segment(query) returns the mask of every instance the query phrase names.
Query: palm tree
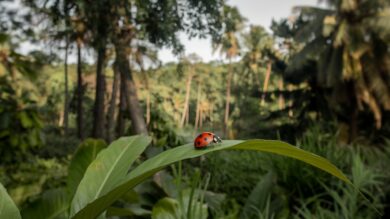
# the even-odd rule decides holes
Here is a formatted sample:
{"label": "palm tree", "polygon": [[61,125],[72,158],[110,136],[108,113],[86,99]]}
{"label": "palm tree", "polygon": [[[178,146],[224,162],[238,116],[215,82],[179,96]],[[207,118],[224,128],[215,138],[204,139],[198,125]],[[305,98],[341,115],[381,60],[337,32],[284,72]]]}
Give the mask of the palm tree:
{"label": "palm tree", "polygon": [[[70,24],[71,32],[70,34],[71,42],[75,42],[77,50],[77,76],[76,99],[76,117],[77,135],[79,139],[84,139],[85,135],[84,124],[84,109],[83,105],[84,93],[84,88],[82,70],[83,61],[82,60],[82,53],[83,47],[89,43],[88,40],[89,40],[88,35],[90,35],[89,31],[86,26],[85,19],[82,15],[81,9],[77,4],[75,7],[75,13],[70,18]],[[68,1],[64,1],[65,4]]]}
{"label": "palm tree", "polygon": [[200,119],[201,109],[200,105],[201,103],[201,83],[199,80],[198,83],[197,93],[196,106],[196,112],[194,128],[194,135],[197,131],[200,123],[201,117]]}
{"label": "palm tree", "polygon": [[105,100],[105,87],[106,89],[105,70],[104,72],[105,67],[107,51],[107,45],[109,41],[109,35],[112,31],[111,20],[111,10],[113,6],[113,2],[107,0],[103,0],[93,3],[95,4],[85,4],[83,10],[86,15],[88,21],[87,25],[93,33],[93,37],[92,44],[97,53],[96,74],[96,80],[95,99],[93,115],[93,129],[92,136],[96,138],[103,138],[104,134],[106,118],[105,120],[105,106],[104,108]]}
{"label": "palm tree", "polygon": [[232,59],[236,58],[240,53],[240,45],[238,37],[238,33],[243,29],[245,18],[240,14],[238,8],[225,5],[223,9],[223,13],[222,15],[224,30],[223,36],[219,39],[213,42],[214,51],[219,51],[220,53],[225,55],[228,62],[228,72],[226,84],[226,101],[225,108],[224,125],[224,129],[225,135],[227,132],[228,125],[229,119],[230,107],[231,87],[231,83],[233,75],[232,63]]}
{"label": "palm tree", "polygon": [[152,48],[152,46],[145,43],[146,42],[142,43],[141,44],[139,40],[138,43],[133,47],[135,47],[134,58],[135,63],[139,66],[143,80],[144,85],[147,93],[146,100],[146,124],[149,125],[151,118],[151,105],[150,90],[148,77],[148,73],[145,69],[145,60],[150,65],[157,64],[159,66],[160,62],[158,58],[158,54],[156,50]]}
{"label": "palm tree", "polygon": [[68,72],[68,63],[69,45],[69,38],[70,37],[66,36],[65,43],[65,48],[64,67],[64,76],[65,92],[64,97],[65,95],[64,102],[64,131],[65,137],[68,133],[68,129],[69,121],[68,123],[69,117],[69,91]]}
{"label": "palm tree", "polygon": [[[260,82],[259,78],[260,72],[260,66],[266,66],[266,70],[265,79],[263,85],[263,94],[261,98],[261,103],[264,104],[265,94],[267,91],[271,73],[272,69],[272,64],[275,59],[280,58],[280,54],[278,52],[274,47],[275,44],[273,38],[267,33],[263,27],[254,25],[250,27],[249,33],[244,35],[244,43],[246,50],[243,57],[243,63],[248,77],[253,78],[259,86]],[[260,87],[258,91],[261,91]]]}
{"label": "palm tree", "polygon": [[111,97],[108,109],[107,116],[106,141],[111,142],[114,140],[114,133],[113,128],[115,124],[115,119],[114,121],[115,116],[117,99],[117,94],[119,89],[120,79],[120,73],[118,69],[118,65],[117,63],[113,63],[113,67],[112,65],[114,77],[113,79]]}
{"label": "palm tree", "polygon": [[37,15],[41,16],[41,23],[46,24],[42,33],[46,34],[48,33],[51,40],[61,43],[65,41],[65,48],[64,67],[65,97],[63,115],[63,119],[64,133],[66,134],[68,130],[68,114],[70,101],[69,100],[68,54],[71,47],[72,43],[77,42],[78,64],[78,81],[77,92],[78,96],[77,100],[77,132],[79,137],[83,139],[82,116],[82,102],[81,87],[82,83],[81,74],[81,52],[80,43],[83,39],[85,29],[81,15],[81,11],[79,1],[51,1],[33,0],[23,1],[23,3],[35,11]]}
{"label": "palm tree", "polygon": [[[323,87],[331,87],[334,93],[332,100],[339,104],[345,115],[349,116],[350,140],[357,136],[357,119],[358,111],[367,107],[373,115],[375,122],[375,126],[378,130],[382,125],[382,112],[390,109],[390,84],[388,77],[390,70],[390,56],[389,52],[390,32],[388,23],[390,6],[388,1],[373,0],[369,1],[345,0],[328,0],[331,9],[308,7],[295,7],[296,18],[292,25],[287,32],[294,39],[296,43],[300,43],[302,49],[291,58],[286,72],[288,77],[292,76],[304,80],[313,80]],[[316,67],[314,74],[307,74],[312,64],[309,63],[314,63]]]}
{"label": "palm tree", "polygon": [[77,134],[80,139],[84,139],[84,128],[83,130],[84,125],[83,112],[84,114],[83,106],[83,102],[84,90],[83,86],[82,67],[82,46],[84,41],[83,38],[83,32],[79,33],[76,41],[77,45],[77,114]]}
{"label": "palm tree", "polygon": [[189,118],[189,110],[190,94],[192,81],[194,76],[195,76],[196,70],[196,64],[200,62],[202,60],[201,59],[197,54],[193,53],[187,56],[182,58],[181,63],[182,67],[187,67],[188,69],[187,74],[186,87],[186,91],[184,105],[181,118],[179,125],[179,127],[183,127],[185,123],[186,119],[188,122]]}

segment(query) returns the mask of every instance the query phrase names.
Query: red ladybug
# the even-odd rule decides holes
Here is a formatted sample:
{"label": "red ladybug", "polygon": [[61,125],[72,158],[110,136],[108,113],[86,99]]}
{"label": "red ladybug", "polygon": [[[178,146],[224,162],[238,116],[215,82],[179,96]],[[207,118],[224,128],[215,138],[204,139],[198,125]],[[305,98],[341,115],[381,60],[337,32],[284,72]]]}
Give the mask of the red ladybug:
{"label": "red ladybug", "polygon": [[203,132],[195,138],[194,143],[194,147],[197,149],[201,149],[205,148],[211,144],[216,143],[220,143],[222,142],[221,138],[213,133],[209,132]]}

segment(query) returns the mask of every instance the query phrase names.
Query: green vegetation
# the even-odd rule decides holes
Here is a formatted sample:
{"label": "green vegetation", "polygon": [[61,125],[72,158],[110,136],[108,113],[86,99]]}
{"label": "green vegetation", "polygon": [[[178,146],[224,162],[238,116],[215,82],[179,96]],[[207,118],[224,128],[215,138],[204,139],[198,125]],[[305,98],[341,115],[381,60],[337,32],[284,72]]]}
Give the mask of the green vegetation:
{"label": "green vegetation", "polygon": [[[390,2],[381,0],[329,0],[321,7],[295,6],[290,17],[272,22],[271,31],[259,25],[250,24],[240,10],[223,0],[185,0],[181,1],[109,0],[96,1],[78,0],[23,0],[0,3],[0,218],[53,219],[65,218],[204,219],[208,218],[239,219],[341,218],[345,219],[388,218],[390,214],[390,138],[390,31],[388,21],[390,17]],[[187,54],[179,36],[183,33],[192,38],[209,38],[212,49],[221,55],[222,60],[206,62],[195,53]],[[224,140],[201,150],[194,149],[194,137],[204,131],[213,132]],[[157,55],[161,48],[171,48],[179,62],[162,63]],[[23,52],[31,44],[34,50]]]}
{"label": "green vegetation", "polygon": [[[144,136],[135,136],[131,137],[123,137],[113,142],[107,149],[103,149],[92,161],[92,158],[103,143],[90,140],[82,144],[73,159],[69,169],[68,182],[76,182],[67,184],[68,189],[54,189],[45,192],[42,197],[23,212],[24,217],[37,218],[67,217],[69,207],[69,218],[97,218],[107,210],[109,206],[119,199],[128,191],[165,167],[176,162],[186,159],[193,158],[215,151],[230,149],[243,150],[252,150],[273,153],[290,157],[303,161],[327,172],[346,182],[351,187],[351,183],[346,176],[326,159],[307,152],[283,142],[267,140],[251,140],[245,141],[229,140],[207,150],[195,150],[191,144],[184,145],[163,152],[145,161],[127,173],[129,169],[150,142],[151,138]],[[202,206],[204,195],[200,196],[192,190],[187,204],[188,208],[186,211],[189,218],[196,218],[191,210],[193,200],[196,208],[197,204]],[[159,211],[169,210],[164,205],[174,205],[175,199],[163,198],[153,208],[151,217],[161,218]],[[11,205],[5,207],[14,208],[12,200],[2,200],[2,205]],[[195,215],[202,214],[203,210],[199,213],[195,209]],[[76,192],[74,186],[77,182]]]}

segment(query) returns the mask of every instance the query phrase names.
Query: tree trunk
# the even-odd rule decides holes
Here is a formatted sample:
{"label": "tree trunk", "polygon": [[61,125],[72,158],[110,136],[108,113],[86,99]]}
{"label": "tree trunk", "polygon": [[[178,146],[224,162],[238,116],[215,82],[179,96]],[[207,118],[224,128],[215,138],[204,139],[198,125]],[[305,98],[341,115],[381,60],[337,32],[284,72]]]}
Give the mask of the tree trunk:
{"label": "tree trunk", "polygon": [[64,70],[65,89],[64,114],[63,127],[64,125],[64,135],[67,136],[68,132],[68,128],[69,122],[68,117],[69,113],[69,91],[68,72],[68,57],[69,43],[69,39],[67,35],[66,40],[65,51]]}
{"label": "tree trunk", "polygon": [[182,114],[182,115],[179,126],[180,128],[184,126],[186,117],[188,113],[189,109],[189,101],[190,97],[191,85],[193,74],[192,69],[188,76],[186,84],[186,93],[184,107]]}
{"label": "tree trunk", "polygon": [[59,127],[63,126],[64,120],[64,112],[62,111],[60,111],[59,116],[58,122],[58,126],[61,126]]}
{"label": "tree trunk", "polygon": [[190,116],[189,111],[189,107],[188,107],[185,119],[185,125],[187,126],[189,123],[189,118]]}
{"label": "tree trunk", "polygon": [[83,87],[82,68],[81,48],[81,42],[78,41],[77,44],[77,134],[79,139],[84,139],[83,120],[83,92],[84,94]]}
{"label": "tree trunk", "polygon": [[144,71],[144,69],[143,65],[140,65],[141,69],[141,73],[143,76],[144,81],[145,89],[147,93],[146,100],[146,124],[149,125],[150,123],[151,117],[150,104],[151,106],[150,99],[150,93],[148,77],[147,72]]}
{"label": "tree trunk", "polygon": [[107,116],[107,134],[106,138],[108,142],[112,142],[113,141],[115,136],[114,135],[113,128],[115,124],[114,117],[115,117],[115,113],[117,98],[118,89],[119,87],[120,73],[118,69],[118,67],[116,63],[113,64],[114,77],[112,86],[112,90],[110,103]]}
{"label": "tree trunk", "polygon": [[122,78],[122,73],[121,75],[119,71],[120,77],[120,96],[119,111],[117,121],[117,136],[123,136],[125,132],[125,122],[126,106],[125,87],[126,86],[125,79]]}
{"label": "tree trunk", "polygon": [[[279,108],[280,110],[284,108],[285,106],[285,102],[283,94],[279,94],[278,101]],[[278,84],[279,91],[283,91],[284,89],[283,79],[279,79]]]}
{"label": "tree trunk", "polygon": [[116,53],[118,60],[119,68],[121,75],[121,81],[125,83],[123,87],[128,111],[131,119],[133,132],[136,134],[143,134],[147,135],[148,133],[146,123],[144,119],[144,115],[141,107],[140,106],[135,86],[132,76],[132,74],[126,52],[125,48],[126,48],[127,44],[116,44]]}
{"label": "tree trunk", "polygon": [[97,71],[96,72],[96,90],[95,97],[94,112],[93,131],[92,136],[95,138],[103,138],[104,136],[105,116],[104,112],[105,88],[105,81],[104,68],[106,48],[105,45],[101,45],[98,49]]}
{"label": "tree trunk", "polygon": [[199,111],[199,128],[202,129],[203,123],[203,112],[201,108]]}
{"label": "tree trunk", "polygon": [[147,135],[148,133],[146,123],[144,119],[144,114],[141,107],[140,106],[134,82],[131,76],[131,72],[129,68],[126,75],[126,73],[124,73],[126,78],[126,100],[130,117],[132,124],[132,128],[134,133],[137,134],[143,134]]}
{"label": "tree trunk", "polygon": [[271,72],[272,64],[270,60],[267,64],[267,68],[266,75],[263,88],[263,92],[261,100],[261,105],[264,105],[265,101],[265,96],[268,89],[268,86]]}
{"label": "tree trunk", "polygon": [[144,74],[143,74],[145,78],[145,86],[147,94],[146,95],[146,124],[149,125],[150,121],[150,91],[149,87],[148,76],[147,77],[146,72],[143,71],[143,68],[142,70]]}
{"label": "tree trunk", "polygon": [[197,98],[196,107],[195,125],[195,133],[198,129],[199,119],[200,103],[200,91],[201,89],[200,82],[198,82]]}
{"label": "tree trunk", "polygon": [[[291,108],[293,104],[294,104],[292,99],[291,98],[288,102],[288,107],[290,107],[289,111],[288,112],[289,117],[293,117],[294,113],[292,109]],[[293,87],[290,83],[287,87],[287,88],[290,93],[293,89]]]}
{"label": "tree trunk", "polygon": [[226,100],[225,109],[224,126],[225,124],[224,130],[225,136],[226,136],[228,128],[229,114],[230,109],[230,105],[231,87],[231,82],[233,73],[232,70],[231,58],[229,61],[229,65],[226,89]]}
{"label": "tree trunk", "polygon": [[151,106],[150,95],[149,91],[146,92],[148,92],[146,98],[146,122],[147,126],[149,126],[151,118],[151,109],[150,111]]}

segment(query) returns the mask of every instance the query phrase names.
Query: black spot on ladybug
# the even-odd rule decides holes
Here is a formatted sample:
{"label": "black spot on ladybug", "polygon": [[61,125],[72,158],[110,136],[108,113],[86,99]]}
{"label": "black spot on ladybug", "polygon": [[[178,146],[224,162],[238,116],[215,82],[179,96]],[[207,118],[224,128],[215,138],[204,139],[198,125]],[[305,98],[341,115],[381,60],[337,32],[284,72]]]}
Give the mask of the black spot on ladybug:
{"label": "black spot on ladybug", "polygon": [[207,141],[207,138],[204,138],[205,141]]}
{"label": "black spot on ladybug", "polygon": [[210,136],[213,134],[209,133],[207,134]]}
{"label": "black spot on ladybug", "polygon": [[197,144],[200,145],[202,143],[199,141],[197,141]]}

